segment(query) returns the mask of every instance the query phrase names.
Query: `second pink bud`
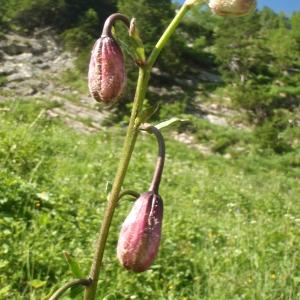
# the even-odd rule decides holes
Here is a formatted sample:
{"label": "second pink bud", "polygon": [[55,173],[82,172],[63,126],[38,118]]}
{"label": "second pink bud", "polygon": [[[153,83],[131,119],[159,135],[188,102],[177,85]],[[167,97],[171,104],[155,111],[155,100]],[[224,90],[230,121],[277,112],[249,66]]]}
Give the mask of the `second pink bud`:
{"label": "second pink bud", "polygon": [[119,260],[124,267],[135,272],[142,272],[148,269],[154,260],[157,254],[160,242],[163,213],[163,203],[161,198],[152,192],[145,192],[135,202],[131,211],[123,223],[119,237],[117,249],[117,255]]}

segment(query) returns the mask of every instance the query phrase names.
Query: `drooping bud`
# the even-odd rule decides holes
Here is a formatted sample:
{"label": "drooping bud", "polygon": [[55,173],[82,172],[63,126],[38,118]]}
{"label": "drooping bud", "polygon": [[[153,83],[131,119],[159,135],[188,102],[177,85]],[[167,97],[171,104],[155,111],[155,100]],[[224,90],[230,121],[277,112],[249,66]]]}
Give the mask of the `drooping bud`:
{"label": "drooping bud", "polygon": [[256,0],[210,0],[209,2],[209,6],[214,14],[221,16],[242,16],[246,15],[250,13],[255,9],[256,5]]}
{"label": "drooping bud", "polygon": [[135,202],[129,214],[122,225],[117,248],[117,255],[120,262],[125,268],[137,272],[142,272],[148,269],[154,260],[157,254],[160,242],[163,213],[163,202],[159,195],[152,192],[145,192]]}
{"label": "drooping bud", "polygon": [[92,96],[95,100],[110,103],[115,101],[123,93],[126,83],[126,75],[123,55],[121,50],[114,38],[105,35],[97,40],[92,51],[89,67],[88,77],[89,89]]}
{"label": "drooping bud", "polygon": [[148,124],[143,124],[140,129],[154,134],[157,140],[158,146],[158,156],[156,166],[151,184],[148,192],[141,194],[134,204],[132,209],[122,225],[117,248],[117,255],[122,265],[128,269],[137,272],[143,272],[149,268],[157,254],[160,242],[163,213],[163,202],[158,192],[164,166],[165,154],[165,145],[163,136],[157,128]]}
{"label": "drooping bud", "polygon": [[113,25],[116,20],[122,20],[129,28],[129,22],[128,18],[120,14],[113,14],[106,20],[101,37],[95,42],[91,55],[88,76],[88,83],[91,96],[98,101],[106,103],[112,103],[120,97],[123,92],[126,85],[126,76],[124,58],[122,51],[120,47],[112,35],[111,31]]}

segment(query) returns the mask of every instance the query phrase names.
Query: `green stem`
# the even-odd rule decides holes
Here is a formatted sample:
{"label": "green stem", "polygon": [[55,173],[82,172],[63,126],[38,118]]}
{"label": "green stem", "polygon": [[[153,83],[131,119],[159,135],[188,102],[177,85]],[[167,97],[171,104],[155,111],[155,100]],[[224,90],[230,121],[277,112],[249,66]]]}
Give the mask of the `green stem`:
{"label": "green stem", "polygon": [[167,28],[157,43],[154,47],[151,54],[150,55],[148,61],[148,67],[151,69],[155,62],[156,62],[157,58],[161,51],[169,40],[171,36],[174,32],[178,26],[181,20],[191,7],[191,6],[184,3]]}
{"label": "green stem", "polygon": [[83,285],[87,286],[92,283],[91,282],[90,279],[77,279],[70,281],[65,284],[54,293],[49,299],[50,300],[56,300],[60,298],[67,290],[75,286],[79,285]]}
{"label": "green stem", "polygon": [[92,284],[86,288],[84,298],[86,300],[94,300],[95,298],[100,269],[106,243],[113,215],[118,202],[120,192],[134,147],[137,138],[138,130],[135,126],[135,120],[142,107],[143,100],[145,96],[146,88],[149,78],[149,72],[146,72],[143,68],[139,68],[139,75],[135,99],[133,105],[131,116],[124,144],[121,158],[114,181],[111,193],[108,201],[108,205],[104,214],[103,220],[98,237],[91,270],[89,275],[92,281]]}
{"label": "green stem", "polygon": [[138,129],[139,123],[136,121],[141,111],[147,88],[150,77],[151,70],[158,56],[162,49],[168,41],[170,37],[189,8],[189,6],[184,4],[166,30],[156,45],[153,50],[146,65],[139,68],[139,76],[130,121],[128,126],[127,133],[124,143],[122,154],[114,181],[112,189],[104,215],[102,223],[96,244],[96,247],[92,264],[89,276],[93,283],[85,288],[84,300],[93,300],[95,299],[98,280],[102,261],[105,247],[113,215],[118,202],[119,196],[132,154],[138,134]]}
{"label": "green stem", "polygon": [[154,134],[157,140],[158,146],[158,154],[155,171],[153,177],[149,190],[150,191],[158,195],[159,186],[160,184],[164,166],[165,158],[165,144],[163,136],[159,130],[154,126],[147,124],[143,124],[143,126],[141,126],[141,130],[147,131],[148,132]]}

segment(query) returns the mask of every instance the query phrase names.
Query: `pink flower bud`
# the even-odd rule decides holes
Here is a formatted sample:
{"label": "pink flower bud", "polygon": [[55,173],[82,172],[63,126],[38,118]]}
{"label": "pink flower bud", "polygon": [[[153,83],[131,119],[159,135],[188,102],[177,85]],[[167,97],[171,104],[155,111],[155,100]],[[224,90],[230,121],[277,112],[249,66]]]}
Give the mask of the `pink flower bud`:
{"label": "pink flower bud", "polygon": [[255,9],[256,5],[256,0],[210,0],[209,2],[209,6],[214,14],[221,16],[241,16],[246,15],[250,13]]}
{"label": "pink flower bud", "polygon": [[103,36],[96,41],[92,51],[89,67],[88,78],[89,89],[92,96],[95,100],[110,103],[115,101],[123,93],[126,83],[126,76],[123,53],[114,38],[109,36]]}
{"label": "pink flower bud", "polygon": [[151,192],[145,192],[135,202],[131,211],[123,223],[120,234],[117,249],[117,255],[120,262],[125,268],[137,272],[143,272],[149,268],[157,254],[160,242],[163,213],[163,201],[158,195]]}

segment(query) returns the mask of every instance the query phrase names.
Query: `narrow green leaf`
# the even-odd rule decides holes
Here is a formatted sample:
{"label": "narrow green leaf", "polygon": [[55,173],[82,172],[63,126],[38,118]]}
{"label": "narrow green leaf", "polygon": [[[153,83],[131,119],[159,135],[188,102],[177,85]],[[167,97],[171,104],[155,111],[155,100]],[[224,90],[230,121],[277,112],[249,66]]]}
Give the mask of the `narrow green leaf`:
{"label": "narrow green leaf", "polygon": [[175,124],[175,123],[182,122],[187,122],[188,120],[176,118],[177,117],[174,117],[166,121],[160,123],[154,126],[156,127],[156,128],[160,130],[171,126]]}
{"label": "narrow green leaf", "polygon": [[71,271],[75,277],[76,278],[83,278],[83,275],[78,263],[77,262],[74,257],[70,254],[68,252],[64,251],[64,255],[67,262]]}
{"label": "narrow green leaf", "polygon": [[112,188],[112,182],[108,181],[106,182],[105,193],[108,194],[111,192]]}
{"label": "narrow green leaf", "polygon": [[4,260],[0,260],[0,269],[4,268],[10,263],[8,261]]}
{"label": "narrow green leaf", "polygon": [[29,284],[35,289],[41,288],[41,287],[45,286],[47,282],[46,281],[42,281],[38,279],[34,279],[34,280],[29,281]]}
{"label": "narrow green leaf", "polygon": [[11,289],[10,285],[8,285],[0,289],[0,296],[4,298],[1,299],[7,299],[6,296],[8,296],[9,293]]}
{"label": "narrow green leaf", "polygon": [[149,108],[144,109],[141,113],[139,117],[139,120],[140,124],[147,122],[151,117],[155,114],[159,107],[159,104],[156,104],[156,105],[148,107]]}

